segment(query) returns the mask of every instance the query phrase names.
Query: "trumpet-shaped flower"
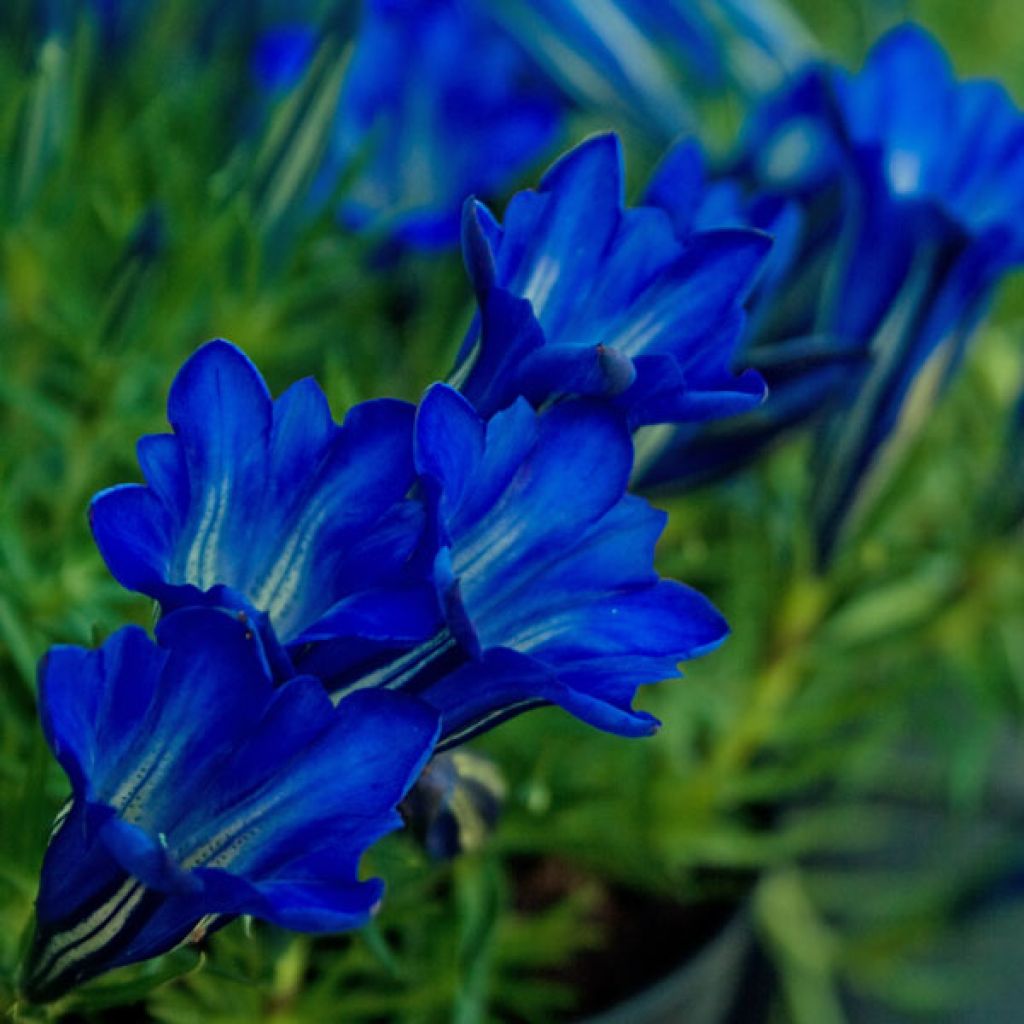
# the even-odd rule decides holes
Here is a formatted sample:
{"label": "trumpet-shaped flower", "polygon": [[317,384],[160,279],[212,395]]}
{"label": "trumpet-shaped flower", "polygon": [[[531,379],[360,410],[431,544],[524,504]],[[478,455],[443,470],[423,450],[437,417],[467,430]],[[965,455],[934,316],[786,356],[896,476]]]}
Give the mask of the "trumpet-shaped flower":
{"label": "trumpet-shaped flower", "polygon": [[464,222],[464,252],[481,311],[463,346],[451,379],[485,418],[522,396],[538,407],[569,394],[600,397],[624,413],[633,427],[649,423],[707,420],[751,408],[763,400],[765,383],[756,372],[733,373],[731,366],[744,323],[743,305],[771,243],[764,233],[743,229],[700,231],[678,239],[668,214],[654,207],[625,208],[621,148],[615,135],[591,138],[559,160],[544,176],[539,189],[514,196],[500,225],[483,205],[468,202]]}
{"label": "trumpet-shaped flower", "polygon": [[47,1000],[111,968],[153,957],[245,913],[299,931],[340,931],[363,923],[382,896],[381,882],[358,880],[359,859],[372,842],[401,824],[395,808],[427,759],[436,733],[436,717],[417,701],[388,693],[360,693],[333,708],[318,681],[305,676],[274,686],[258,638],[243,620],[212,609],[186,609],[165,618],[158,628],[159,647],[135,626],[120,630],[99,651],[57,646],[41,664],[40,691],[44,732],[72,784],[72,799],[57,820],[43,866],[37,906],[37,927],[23,986],[31,999]]}
{"label": "trumpet-shaped flower", "polygon": [[815,297],[825,286],[824,279],[839,238],[841,199],[841,168],[830,126],[821,123],[828,105],[822,76],[812,70],[782,95],[762,105],[746,129],[744,149],[727,176],[710,175],[700,146],[688,140],[670,149],[647,186],[646,201],[667,211],[680,237],[716,227],[753,226],[773,236],[773,248],[747,305],[748,319],[734,360],[737,367],[754,367],[768,382],[769,399],[755,410],[714,422],[643,431],[638,437],[635,482],[640,486],[660,485],[691,486],[729,473],[757,457],[777,436],[821,413],[841,385],[862,368],[867,354],[862,342],[827,330],[816,321]]}
{"label": "trumpet-shaped flower", "polygon": [[854,177],[851,188],[861,213],[847,228],[843,263],[837,268],[833,323],[870,344],[871,364],[857,389],[845,393],[817,448],[816,513],[824,551],[830,550],[884,449],[914,429],[936,393],[952,378],[996,287],[1009,268],[1024,262],[1024,117],[1000,84],[983,81],[958,82],[942,48],[922,31],[909,25],[885,37],[873,50],[859,76],[835,71],[832,81]]}
{"label": "trumpet-shaped flower", "polygon": [[[91,516],[98,544],[118,580],[160,600],[165,613],[192,603],[239,610],[258,628],[280,679],[299,671],[319,677],[336,698],[365,689],[402,689],[419,695],[442,715],[444,746],[451,746],[527,707],[554,702],[600,728],[629,735],[650,732],[654,721],[629,707],[637,685],[674,675],[678,662],[714,647],[726,634],[725,622],[701,595],[677,583],[658,580],[652,554],[665,517],[625,491],[632,462],[632,443],[623,413],[602,403],[569,401],[538,415],[523,398],[485,422],[458,392],[439,384],[424,397],[412,426],[403,403],[381,402],[355,408],[341,428],[333,426],[319,390],[304,382],[273,403],[255,369],[237,349],[218,341],[190,358],[172,386],[168,410],[175,434],[144,439],[139,449],[149,484],[116,487],[95,498]],[[412,499],[401,498],[418,478]]]}
{"label": "trumpet-shaped flower", "polygon": [[[800,203],[806,223],[792,267],[767,305],[776,318],[761,318],[743,346],[744,358],[763,369],[773,386],[773,364],[786,370],[775,416],[762,424],[752,417],[718,425],[707,432],[679,432],[652,463],[651,479],[671,479],[673,463],[689,475],[695,465],[730,459],[759,443],[793,412],[795,420],[817,412],[827,417],[816,438],[815,509],[820,555],[827,557],[881,468],[893,462],[881,455],[908,436],[935,394],[950,380],[996,287],[1009,268],[1024,261],[1024,118],[1000,85],[982,81],[958,82],[941,47],[922,30],[908,24],[890,33],[873,48],[858,75],[823,66],[812,70],[754,116],[745,147],[732,169],[741,188]],[[811,328],[838,361],[792,363],[786,353]],[[670,191],[663,181],[658,194],[663,204]]]}
{"label": "trumpet-shaped flower", "polygon": [[588,402],[563,402],[539,416],[522,398],[485,423],[465,399],[446,385],[437,385],[423,399],[416,418],[416,460],[433,535],[427,548],[442,621],[434,637],[415,648],[366,664],[329,682],[338,696],[371,686],[412,692],[442,713],[441,747],[450,747],[528,708],[555,703],[597,728],[629,736],[649,734],[658,724],[651,716],[630,706],[638,685],[676,675],[678,662],[713,649],[728,633],[723,619],[702,595],[676,582],[659,579],[653,567],[653,549],[666,517],[625,491],[633,459],[629,431],[617,412]]}
{"label": "trumpet-shaped flower", "polygon": [[120,584],[156,598],[165,611],[196,603],[242,608],[262,627],[276,660],[284,660],[273,637],[292,652],[338,637],[369,643],[418,638],[424,628],[416,601],[403,599],[414,586],[406,575],[406,563],[419,538],[422,516],[418,505],[403,500],[413,482],[412,442],[413,406],[395,400],[375,400],[353,407],[341,426],[334,424],[324,395],[312,380],[299,381],[274,402],[256,368],[238,348],[217,340],[204,346],[187,361],[172,384],[167,405],[173,433],[142,437],[137,452],[148,483],[116,486],[95,496],[90,509],[91,527],[103,557]]}

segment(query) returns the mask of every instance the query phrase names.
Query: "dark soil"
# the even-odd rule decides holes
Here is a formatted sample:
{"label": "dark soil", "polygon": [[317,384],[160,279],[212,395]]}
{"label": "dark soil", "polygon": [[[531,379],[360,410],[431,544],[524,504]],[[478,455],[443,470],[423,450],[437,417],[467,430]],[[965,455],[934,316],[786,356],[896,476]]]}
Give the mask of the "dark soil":
{"label": "dark soil", "polygon": [[572,988],[577,994],[576,1008],[567,1020],[577,1020],[611,1008],[640,993],[671,974],[706,947],[732,919],[747,890],[747,880],[739,878],[715,879],[705,888],[723,895],[684,905],[644,891],[597,880],[578,867],[556,857],[524,861],[514,863],[512,880],[516,910],[525,913],[541,911],[582,886],[597,887],[600,898],[592,918],[598,942],[595,949],[584,951],[566,966],[551,971],[549,977]]}

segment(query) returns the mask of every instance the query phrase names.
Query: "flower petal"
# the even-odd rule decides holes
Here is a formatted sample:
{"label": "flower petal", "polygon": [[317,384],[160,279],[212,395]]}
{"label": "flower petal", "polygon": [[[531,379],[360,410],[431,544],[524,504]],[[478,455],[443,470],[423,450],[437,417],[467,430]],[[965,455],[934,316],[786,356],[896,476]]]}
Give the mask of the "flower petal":
{"label": "flower petal", "polygon": [[167,616],[159,627],[161,650],[133,626],[119,632],[98,652],[57,649],[43,665],[41,694],[47,737],[72,777],[75,799],[58,822],[43,866],[36,932],[26,978],[31,997],[51,1000],[70,987],[115,966],[167,952],[210,918],[252,913],[290,927],[317,930],[349,927],[363,920],[380,897],[380,884],[358,881],[359,860],[369,843],[401,824],[395,809],[430,755],[438,729],[437,714],[417,699],[378,691],[355,694],[334,708],[318,680],[301,676],[275,688],[257,638],[245,622],[219,611],[192,607]]}

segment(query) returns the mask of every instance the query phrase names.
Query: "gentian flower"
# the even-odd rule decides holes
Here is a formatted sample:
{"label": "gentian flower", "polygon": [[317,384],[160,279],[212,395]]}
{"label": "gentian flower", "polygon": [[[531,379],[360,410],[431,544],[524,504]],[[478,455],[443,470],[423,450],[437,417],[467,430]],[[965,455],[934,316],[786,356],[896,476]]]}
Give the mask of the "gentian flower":
{"label": "gentian flower", "polygon": [[669,485],[686,488],[727,475],[760,455],[768,445],[788,430],[820,414],[831,396],[863,366],[867,355],[863,342],[825,329],[816,320],[816,300],[824,288],[830,261],[839,243],[842,219],[842,166],[830,123],[825,120],[828,100],[826,84],[816,69],[801,76],[785,93],[761,105],[746,127],[741,152],[726,174],[712,175],[699,144],[685,140],[671,149],[656,169],[646,191],[645,201],[667,211],[680,239],[697,230],[746,226],[764,230],[774,243],[747,305],[748,318],[734,357],[735,368],[755,368],[767,382],[769,399],[753,411],[708,423],[643,430],[637,436],[636,486]]}
{"label": "gentian flower", "polygon": [[37,904],[37,926],[23,985],[29,998],[44,1002],[109,969],[155,956],[246,914],[298,931],[340,931],[362,924],[382,897],[381,881],[358,881],[359,858],[371,843],[401,824],[395,808],[430,754],[437,718],[416,701],[387,693],[359,693],[334,708],[317,680],[302,676],[275,687],[257,637],[244,621],[213,609],[186,609],[165,618],[158,627],[158,647],[137,627],[122,628],[98,651],[58,646],[44,659],[40,672],[41,711],[46,739],[72,782],[72,799],[59,816],[44,861]]}
{"label": "gentian flower", "polygon": [[733,85],[753,92],[772,88],[813,54],[816,44],[791,10],[779,0],[504,0],[498,4],[475,0],[510,31],[564,89],[579,102],[605,116],[621,115],[663,141],[673,138],[695,121],[691,100],[695,90],[719,92]]}
{"label": "gentian flower", "polygon": [[380,659],[327,681],[336,697],[371,686],[414,693],[442,714],[440,749],[448,748],[528,708],[555,703],[593,726],[625,736],[649,735],[658,723],[649,715],[630,706],[638,685],[676,675],[678,662],[715,648],[728,632],[723,619],[702,595],[676,582],[659,579],[653,568],[653,550],[666,516],[625,492],[632,462],[632,446],[626,423],[611,409],[581,401],[561,403],[539,416],[522,398],[485,423],[462,396],[446,385],[435,385],[422,400],[416,420],[416,461],[433,535],[427,549],[443,621],[432,639],[399,655]]}
{"label": "gentian flower", "polygon": [[[497,196],[551,149],[567,111],[578,103],[598,109],[604,119],[621,113],[662,140],[674,137],[693,120],[688,96],[696,80],[718,91],[739,80],[745,88],[763,90],[803,63],[815,48],[810,36],[785,5],[774,0],[704,0],[699,4],[669,0],[516,0],[495,4],[481,0],[362,0],[363,16],[337,109],[335,129],[312,190],[313,207],[331,198],[347,175],[340,215],[347,227],[374,234],[399,245],[428,250],[454,245],[458,238],[458,211],[466,195]],[[271,93],[297,84],[313,56],[314,26],[292,23],[268,31],[253,55],[257,78]]]}
{"label": "gentian flower", "polygon": [[478,297],[480,315],[466,339],[451,378],[485,418],[522,395],[538,407],[565,395],[599,396],[625,414],[632,425],[711,419],[754,407],[764,398],[764,382],[756,372],[732,373],[732,356],[744,325],[743,305],[771,243],[762,232],[732,229],[694,232],[679,239],[666,212],[650,206],[624,207],[622,151],[615,135],[589,139],[559,160],[543,177],[539,190],[517,193],[500,225],[481,203],[468,202],[464,222],[464,255]]}
{"label": "gentian flower", "polygon": [[406,562],[419,541],[422,514],[419,506],[403,499],[415,480],[412,456],[413,406],[384,398],[354,406],[341,426],[334,424],[323,391],[311,380],[299,381],[274,402],[256,368],[241,351],[223,340],[206,344],[185,363],[171,387],[167,411],[174,433],[141,438],[137,452],[148,484],[116,486],[94,497],[89,518],[99,549],[119,583],[157,599],[165,612],[198,603],[244,610],[261,631],[276,665],[284,676],[292,670],[290,658],[320,643],[348,637],[349,647],[418,639],[432,620],[421,611],[414,582],[406,574]]}
{"label": "gentian flower", "polygon": [[846,393],[818,446],[815,503],[822,550],[830,551],[854,502],[890,439],[898,438],[900,425],[912,429],[933,394],[950,381],[1000,279],[1024,258],[1024,117],[1000,84],[983,81],[958,82],[942,48],[921,30],[908,26],[890,33],[873,50],[859,76],[835,72],[832,81],[850,161],[856,171],[851,186],[861,210],[844,239],[845,259],[836,270],[833,321],[837,329],[869,339],[872,363],[855,393]]}
{"label": "gentian flower", "polygon": [[460,207],[469,193],[492,195],[502,192],[551,147],[559,131],[563,104],[555,92],[537,76],[530,61],[515,43],[462,0],[365,0],[361,25],[340,98],[334,132],[316,190],[324,196],[333,190],[342,172],[356,168],[340,206],[341,220],[351,228],[380,234],[400,244],[430,251],[458,243]]}
{"label": "gentian flower", "polygon": [[632,441],[620,410],[581,402],[563,402],[540,416],[521,398],[486,424],[463,397],[442,384],[429,391],[411,422],[411,406],[384,400],[356,406],[340,428],[332,423],[323,395],[311,381],[299,382],[273,402],[257,371],[241,352],[225,342],[212,342],[189,359],[172,385],[168,406],[174,434],[143,438],[138,451],[149,484],[116,486],[94,498],[90,518],[100,550],[120,583],[157,598],[165,613],[194,604],[239,610],[260,634],[278,679],[299,671],[318,676],[336,699],[358,690],[381,688],[413,692],[441,713],[445,748],[528,707],[555,702],[595,726],[628,735],[649,733],[655,722],[629,706],[636,686],[675,674],[677,662],[715,647],[727,633],[723,620],[702,596],[653,572],[653,549],[665,516],[624,493],[632,462]]}
{"label": "gentian flower", "polygon": [[437,860],[451,859],[461,853],[480,850],[497,824],[505,797],[506,785],[500,770],[489,759],[470,750],[460,749],[439,754],[433,757],[399,809],[407,826],[430,856]]}
{"label": "gentian flower", "polygon": [[[981,81],[958,82],[937,42],[909,24],[890,33],[873,48],[862,72],[854,76],[826,66],[814,69],[755,116],[747,147],[732,169],[748,197],[761,191],[774,199],[788,198],[800,204],[807,222],[792,269],[769,303],[769,314],[743,345],[742,361],[762,367],[773,386],[772,364],[783,366],[782,380],[790,400],[768,424],[751,419],[715,425],[708,433],[679,432],[648,467],[646,480],[671,480],[674,464],[690,475],[695,464],[712,471],[718,457],[729,461],[763,441],[782,422],[820,411],[828,416],[816,439],[814,504],[820,557],[827,559],[860,500],[874,489],[876,470],[892,461],[881,456],[896,438],[904,440],[933,395],[948,382],[1006,270],[1024,260],[1024,119],[1000,85]],[[809,329],[821,340],[805,367],[787,360],[786,345],[798,344]],[[670,191],[663,181],[657,192],[663,204]]]}

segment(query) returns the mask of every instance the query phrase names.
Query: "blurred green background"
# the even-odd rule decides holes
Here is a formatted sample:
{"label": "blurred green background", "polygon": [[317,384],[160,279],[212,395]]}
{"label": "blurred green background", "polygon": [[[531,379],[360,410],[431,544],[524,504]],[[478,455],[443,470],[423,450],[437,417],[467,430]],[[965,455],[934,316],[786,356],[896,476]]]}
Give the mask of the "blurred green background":
{"label": "blurred green background", "polygon": [[[660,568],[710,594],[735,632],[723,650],[691,666],[686,680],[647,691],[642,702],[666,723],[654,740],[630,742],[597,734],[553,711],[531,713],[478,743],[508,777],[508,807],[486,847],[447,866],[431,864],[407,836],[391,837],[372,858],[390,886],[381,918],[360,934],[316,941],[238,922],[216,936],[203,953],[183,952],[111,976],[50,1010],[17,1007],[19,1018],[168,1022],[555,1021],[584,1019],[672,975],[690,1000],[687,1016],[655,1016],[660,989],[606,1020],[712,1022],[716,998],[735,1002],[732,1019],[827,1024],[848,1021],[1020,1021],[1023,1002],[1024,870],[1024,541],[995,534],[987,516],[1011,406],[1023,369],[1024,283],[1011,280],[953,392],[933,416],[894,482],[826,578],[812,574],[805,509],[806,449],[798,439],[734,481],[673,502]],[[243,137],[231,130],[254,93],[242,44],[201,54],[184,43],[200,3],[162,3],[136,42],[112,59],[88,32],[42,43],[29,32],[33,3],[10,0],[0,16],[0,581],[0,1008],[9,1005],[45,838],[67,784],[42,742],[34,711],[35,662],[51,642],[96,643],[125,621],[152,622],[151,607],[110,580],[89,536],[84,508],[97,489],[136,478],[135,438],[164,428],[164,397],[177,366],[201,341],[219,334],[245,347],[277,392],[298,376],[316,375],[339,417],[354,402],[383,393],[412,399],[446,370],[472,309],[458,254],[380,264],[367,242],[339,231],[329,215],[298,225],[285,216],[308,179],[314,130],[286,105]],[[998,76],[1024,100],[1024,21],[1019,0],[922,0],[911,11],[948,46],[961,73]],[[881,0],[806,0],[798,6],[829,52],[855,65],[872,39],[907,8]],[[735,101],[708,110],[708,135],[724,144],[738,121]],[[638,181],[654,155],[637,145],[629,155]]]}

